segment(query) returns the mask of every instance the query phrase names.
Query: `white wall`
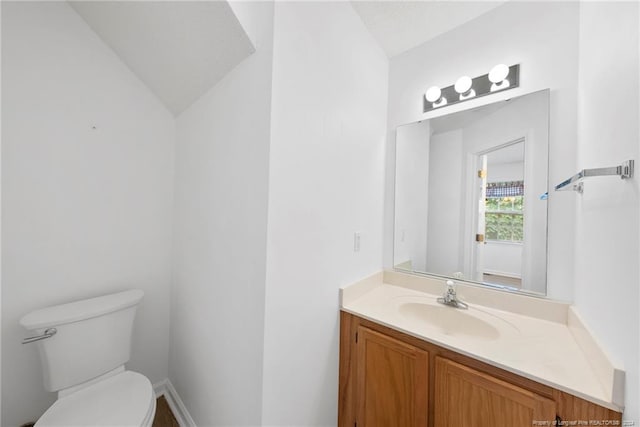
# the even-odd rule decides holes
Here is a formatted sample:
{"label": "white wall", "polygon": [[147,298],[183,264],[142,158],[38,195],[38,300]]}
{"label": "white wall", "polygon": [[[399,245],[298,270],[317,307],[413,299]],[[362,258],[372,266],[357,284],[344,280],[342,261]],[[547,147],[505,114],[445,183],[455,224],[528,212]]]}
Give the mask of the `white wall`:
{"label": "white wall", "polygon": [[[379,270],[382,262],[382,246],[385,119],[387,107],[387,58],[374,41],[349,3],[304,2],[298,3],[278,2],[275,7],[273,89],[270,169],[268,248],[264,355],[263,426],[335,426],[337,414],[339,311],[338,288]],[[361,252],[353,252],[353,233],[361,232]]]}
{"label": "white wall", "polygon": [[[637,237],[639,229],[638,180],[637,175],[634,179],[623,181],[614,177],[591,178],[584,181],[584,195],[569,194],[578,200],[578,210],[564,213],[576,221],[575,304],[588,325],[607,351],[626,371],[626,404],[625,419],[638,422],[640,418],[639,367],[638,331],[640,322],[638,311],[639,284],[638,258],[640,251]],[[628,158],[640,161],[638,117],[639,113],[639,30],[638,3],[583,2],[581,6],[580,19],[579,128],[579,168],[613,166]],[[604,84],[616,81],[620,84]]]}
{"label": "white wall", "polygon": [[241,63],[204,96],[177,118],[174,266],[169,377],[198,426],[260,425],[262,385],[262,350],[263,344],[270,122],[273,16],[273,5],[265,2],[241,4],[241,15],[257,48],[254,54]]}
{"label": "white wall", "polygon": [[461,244],[461,233],[463,229],[464,211],[463,199],[464,193],[460,190],[464,189],[463,180],[463,133],[460,129],[432,136],[429,164],[429,187],[428,194],[429,204],[432,208],[428,220],[428,228],[427,271],[447,275],[463,271]]}
{"label": "white wall", "polygon": [[522,253],[523,249],[522,244],[516,243],[488,241],[484,248],[484,272],[487,273],[519,278],[522,276]]}
{"label": "white wall", "polygon": [[[476,19],[390,60],[389,101],[388,126],[393,131],[398,125],[453,112],[547,88],[551,89],[550,150],[550,186],[575,173],[577,71],[579,3],[575,2],[507,2]],[[502,93],[480,98],[427,114],[422,114],[422,99],[425,89],[432,85],[449,86],[462,74],[473,76],[485,74],[496,63],[521,64],[521,76],[520,87]],[[574,221],[562,213],[574,210],[575,198],[563,193],[549,194],[549,236],[548,295],[560,299],[572,300]],[[393,221],[389,214],[393,209],[392,184],[395,158],[391,147],[387,157],[387,186],[385,232],[385,267],[391,267],[392,261]],[[393,148],[394,142],[392,137],[389,145]]]}
{"label": "white wall", "polygon": [[524,162],[522,161],[499,163],[492,164],[492,158],[490,154],[488,160],[487,183],[500,182],[519,181],[524,179]]}
{"label": "white wall", "polygon": [[428,237],[427,232],[429,191],[429,175],[430,125],[429,121],[425,121],[403,126],[397,128],[397,140],[402,142],[396,145],[396,161],[400,166],[396,175],[395,207],[394,266],[402,265],[413,270],[426,271]]}
{"label": "white wall", "polygon": [[14,426],[36,419],[55,399],[55,394],[44,392],[40,364],[35,345],[23,346],[19,342],[28,333],[18,325],[18,318],[37,308],[136,287],[145,291],[145,297],[137,314],[132,358],[128,366],[155,381],[166,379],[168,368],[169,294],[174,124],[172,116],[147,89],[96,36],[66,2],[2,2],[2,10],[2,203],[2,335],[3,425]]}

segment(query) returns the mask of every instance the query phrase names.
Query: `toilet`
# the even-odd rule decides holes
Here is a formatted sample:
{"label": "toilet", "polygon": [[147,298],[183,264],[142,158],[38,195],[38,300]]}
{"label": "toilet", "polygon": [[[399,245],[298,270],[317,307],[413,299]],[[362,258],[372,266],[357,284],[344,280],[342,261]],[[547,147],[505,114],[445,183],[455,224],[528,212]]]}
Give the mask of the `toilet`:
{"label": "toilet", "polygon": [[151,382],[141,374],[126,370],[124,366],[130,357],[133,326],[137,307],[145,294],[140,290],[129,290],[117,293],[37,310],[23,317],[19,323],[31,332],[31,336],[23,341],[24,344],[37,345],[42,364],[45,390],[58,393],[58,399],[39,419],[34,426],[102,426],[135,427],[152,425],[156,408],[156,398]]}

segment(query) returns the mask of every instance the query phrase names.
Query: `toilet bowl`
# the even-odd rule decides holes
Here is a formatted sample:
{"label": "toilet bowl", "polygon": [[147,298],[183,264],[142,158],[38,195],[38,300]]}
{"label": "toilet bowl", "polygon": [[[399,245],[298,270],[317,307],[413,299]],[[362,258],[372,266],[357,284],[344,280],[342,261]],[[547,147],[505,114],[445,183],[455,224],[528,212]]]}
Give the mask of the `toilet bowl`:
{"label": "toilet bowl", "polygon": [[34,426],[38,427],[69,426],[116,426],[120,427],[137,426],[151,426],[153,422],[156,401],[152,386],[147,378],[137,372],[125,371],[111,377],[79,390],[60,398],[43,414]]}
{"label": "toilet bowl", "polygon": [[129,360],[132,332],[136,309],[144,294],[138,289],[46,308],[32,312],[21,319],[20,324],[34,333],[33,337],[25,339],[25,343],[36,342],[43,368],[45,389],[58,392],[58,399],[36,422],[36,427],[55,426],[81,426],[144,427],[152,425],[156,407],[156,398],[151,382],[142,374],[124,369],[124,364]]}

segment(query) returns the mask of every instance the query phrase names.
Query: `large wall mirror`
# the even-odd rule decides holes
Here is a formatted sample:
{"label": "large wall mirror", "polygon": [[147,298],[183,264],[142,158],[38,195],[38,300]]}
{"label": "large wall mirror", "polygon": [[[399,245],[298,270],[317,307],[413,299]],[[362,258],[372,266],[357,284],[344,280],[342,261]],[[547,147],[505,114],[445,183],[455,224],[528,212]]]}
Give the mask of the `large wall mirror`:
{"label": "large wall mirror", "polygon": [[394,228],[394,267],[400,270],[437,275],[529,293],[546,294],[547,250],[547,215],[549,120],[549,89],[480,107],[398,127],[396,137],[395,219]]}

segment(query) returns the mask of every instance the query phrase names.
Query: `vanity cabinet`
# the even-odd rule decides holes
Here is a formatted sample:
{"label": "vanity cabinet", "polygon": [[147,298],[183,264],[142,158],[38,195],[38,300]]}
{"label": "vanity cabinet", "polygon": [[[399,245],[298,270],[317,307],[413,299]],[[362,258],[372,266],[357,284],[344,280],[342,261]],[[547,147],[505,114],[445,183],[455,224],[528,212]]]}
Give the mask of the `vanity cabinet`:
{"label": "vanity cabinet", "polygon": [[356,419],[361,420],[362,425],[373,426],[393,425],[427,427],[428,382],[428,352],[404,342],[361,326],[357,330],[356,392],[358,397],[356,408],[357,414]]}
{"label": "vanity cabinet", "polygon": [[609,420],[611,425],[621,425],[621,414],[550,387],[376,323],[345,312],[341,312],[339,395],[338,427],[528,427],[538,425],[586,425],[577,423]]}
{"label": "vanity cabinet", "polygon": [[437,357],[435,371],[435,423],[435,427],[485,426],[490,427],[533,426],[535,421],[546,421],[555,420],[556,414],[556,406],[554,401],[487,374],[441,357]]}

